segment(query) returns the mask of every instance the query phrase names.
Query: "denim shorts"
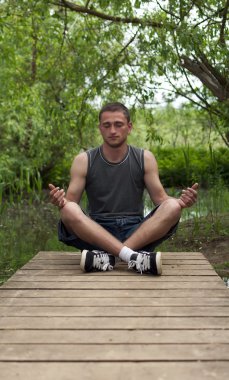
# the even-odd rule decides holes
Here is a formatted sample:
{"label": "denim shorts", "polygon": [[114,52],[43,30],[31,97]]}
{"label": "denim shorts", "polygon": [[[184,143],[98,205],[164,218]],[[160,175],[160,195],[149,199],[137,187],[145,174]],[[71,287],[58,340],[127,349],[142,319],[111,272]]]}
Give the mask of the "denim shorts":
{"label": "denim shorts", "polygon": [[[127,216],[111,217],[93,216],[93,220],[101,226],[120,241],[123,242],[131,236],[134,232],[144,221],[148,219],[152,216],[159,206],[156,206],[146,217],[138,216]],[[60,219],[58,226],[58,236],[59,240],[67,245],[72,246],[82,251],[83,249],[91,250],[95,249],[102,250],[102,248],[90,244],[82,240],[74,234],[69,233],[64,224]],[[176,232],[179,222],[177,222],[163,237],[141,248],[141,250],[148,251],[148,252],[152,251],[159,245],[170,237]]]}

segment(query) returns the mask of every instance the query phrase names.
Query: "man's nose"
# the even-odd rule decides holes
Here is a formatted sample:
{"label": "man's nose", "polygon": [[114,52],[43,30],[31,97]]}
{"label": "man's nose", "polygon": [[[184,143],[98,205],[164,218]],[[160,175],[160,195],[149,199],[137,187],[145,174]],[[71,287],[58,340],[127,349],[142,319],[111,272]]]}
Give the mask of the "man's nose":
{"label": "man's nose", "polygon": [[116,129],[114,124],[112,124],[110,130],[110,131],[112,134],[116,133]]}

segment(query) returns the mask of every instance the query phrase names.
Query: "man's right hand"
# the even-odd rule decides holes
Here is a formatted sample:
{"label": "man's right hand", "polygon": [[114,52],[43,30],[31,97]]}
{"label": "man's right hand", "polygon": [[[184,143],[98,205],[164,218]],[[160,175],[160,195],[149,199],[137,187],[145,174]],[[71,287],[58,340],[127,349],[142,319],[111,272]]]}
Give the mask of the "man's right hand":
{"label": "man's right hand", "polygon": [[50,202],[56,206],[60,207],[58,208],[63,208],[67,202],[66,198],[65,197],[65,192],[64,190],[59,188],[60,187],[56,187],[52,184],[49,184],[50,194],[49,192],[50,198]]}

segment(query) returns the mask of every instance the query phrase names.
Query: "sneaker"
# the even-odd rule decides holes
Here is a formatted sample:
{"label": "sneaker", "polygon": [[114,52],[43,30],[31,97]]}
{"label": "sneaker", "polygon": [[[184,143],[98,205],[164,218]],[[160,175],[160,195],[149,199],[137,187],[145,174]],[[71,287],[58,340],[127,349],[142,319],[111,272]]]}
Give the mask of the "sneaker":
{"label": "sneaker", "polygon": [[132,268],[138,272],[142,273],[141,274],[145,273],[149,273],[155,275],[161,275],[162,271],[162,265],[161,252],[149,252],[141,251],[139,252],[134,253],[136,254],[132,254],[130,260],[128,264],[128,268]]}
{"label": "sneaker", "polygon": [[82,270],[86,272],[90,272],[94,270],[96,271],[100,271],[113,270],[113,268],[115,264],[115,257],[103,251],[98,251],[94,250],[94,251],[83,250],[81,256],[80,266]]}

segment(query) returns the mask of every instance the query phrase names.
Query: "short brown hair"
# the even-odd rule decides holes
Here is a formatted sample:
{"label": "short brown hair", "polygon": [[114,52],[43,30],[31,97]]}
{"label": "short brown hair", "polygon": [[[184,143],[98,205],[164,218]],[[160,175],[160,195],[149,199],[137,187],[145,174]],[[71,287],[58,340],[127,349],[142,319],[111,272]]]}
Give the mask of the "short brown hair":
{"label": "short brown hair", "polygon": [[118,111],[123,113],[125,116],[128,122],[130,122],[130,113],[127,107],[123,104],[119,102],[115,102],[111,103],[108,103],[104,105],[101,109],[99,113],[99,121],[101,121],[101,117],[102,113],[107,112],[114,112]]}

